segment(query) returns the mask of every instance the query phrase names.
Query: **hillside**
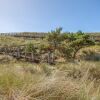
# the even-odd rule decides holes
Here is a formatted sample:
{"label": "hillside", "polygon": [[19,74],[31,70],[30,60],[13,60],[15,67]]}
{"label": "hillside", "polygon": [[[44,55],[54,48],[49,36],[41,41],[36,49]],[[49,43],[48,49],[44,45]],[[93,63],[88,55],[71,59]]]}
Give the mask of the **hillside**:
{"label": "hillside", "polygon": [[[1,35],[0,38],[0,99],[3,100],[99,100],[100,98],[100,44],[95,41],[94,40],[90,35],[81,33],[69,34],[63,34],[62,35],[61,30],[57,29],[52,32],[51,32],[43,38],[40,37],[36,38],[27,37],[28,33],[26,33],[24,38],[23,35],[19,35],[22,37],[7,35]],[[97,34],[92,34],[97,37]]]}
{"label": "hillside", "polygon": [[[49,33],[40,32],[42,33],[36,32],[20,32],[18,33],[0,33],[0,36],[10,36],[17,37],[30,38],[43,38]],[[84,34],[89,34],[91,37],[92,38],[95,40],[100,41],[100,33],[98,32],[99,33],[96,32],[94,33],[86,33]],[[68,34],[67,32],[66,34]]]}

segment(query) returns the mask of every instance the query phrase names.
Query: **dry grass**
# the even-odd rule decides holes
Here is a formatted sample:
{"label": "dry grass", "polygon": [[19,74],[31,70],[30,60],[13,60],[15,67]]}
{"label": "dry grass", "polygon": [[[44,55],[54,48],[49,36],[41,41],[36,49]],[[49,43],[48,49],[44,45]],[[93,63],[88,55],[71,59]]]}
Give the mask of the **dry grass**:
{"label": "dry grass", "polygon": [[[71,63],[63,63],[52,66],[51,66],[47,64],[31,64],[27,62],[25,62],[17,61],[9,57],[6,59],[6,58],[2,56],[0,59],[6,60],[6,64],[5,62],[0,62],[0,99],[3,100],[100,100],[100,90],[99,92],[100,77],[99,72],[100,74],[100,62],[88,62],[84,61]],[[7,61],[8,59],[8,63]]]}
{"label": "dry grass", "polygon": [[[22,61],[18,61],[15,59],[11,57],[7,56],[1,56],[0,54],[0,100],[100,100],[100,61],[83,61],[77,62],[79,61],[71,62],[60,62],[55,65],[52,65],[52,66],[45,63],[35,64],[30,63]],[[84,49],[85,50],[91,50],[96,52],[100,52],[100,47],[96,46],[93,47]],[[81,50],[80,53],[81,55]]]}
{"label": "dry grass", "polygon": [[16,46],[23,45],[27,44],[31,42],[35,44],[37,44],[44,43],[42,44],[46,43],[45,44],[48,42],[44,39],[45,40],[37,39],[29,39],[19,38],[8,36],[0,36],[0,46]]}

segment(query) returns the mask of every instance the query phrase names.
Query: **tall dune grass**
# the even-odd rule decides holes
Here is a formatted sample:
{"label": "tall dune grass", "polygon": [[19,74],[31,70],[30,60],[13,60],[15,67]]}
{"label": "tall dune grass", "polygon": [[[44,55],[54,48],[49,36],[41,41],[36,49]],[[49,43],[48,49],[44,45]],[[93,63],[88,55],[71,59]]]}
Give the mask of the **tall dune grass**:
{"label": "tall dune grass", "polygon": [[60,63],[53,66],[51,66],[47,64],[33,64],[26,62],[17,61],[13,59],[12,61],[11,57],[9,61],[8,59],[8,62],[0,62],[0,99],[3,100],[100,100],[100,74],[100,62],[88,62],[84,61],[71,63],[72,62],[66,63]]}

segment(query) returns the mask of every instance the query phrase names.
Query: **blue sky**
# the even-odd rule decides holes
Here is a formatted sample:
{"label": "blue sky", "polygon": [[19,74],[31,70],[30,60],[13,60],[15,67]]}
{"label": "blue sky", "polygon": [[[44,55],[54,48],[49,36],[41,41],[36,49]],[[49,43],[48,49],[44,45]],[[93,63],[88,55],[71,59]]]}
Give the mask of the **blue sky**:
{"label": "blue sky", "polygon": [[55,28],[60,26],[64,28],[62,29],[65,31],[77,32],[75,31],[81,30],[85,32],[100,32],[100,0],[0,0],[0,32],[23,32],[27,31],[32,32],[32,31],[37,32],[47,32]]}

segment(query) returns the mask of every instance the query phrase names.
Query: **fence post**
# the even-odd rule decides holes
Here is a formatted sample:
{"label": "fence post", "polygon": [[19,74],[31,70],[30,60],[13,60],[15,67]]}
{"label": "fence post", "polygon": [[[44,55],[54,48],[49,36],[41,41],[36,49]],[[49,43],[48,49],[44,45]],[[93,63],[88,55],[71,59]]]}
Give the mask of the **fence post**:
{"label": "fence post", "polygon": [[50,64],[54,64],[54,55],[52,51],[49,51],[48,54],[48,63]]}
{"label": "fence post", "polygon": [[17,51],[17,57],[20,58],[20,50],[18,46]]}
{"label": "fence post", "polygon": [[7,53],[7,48],[5,46],[4,51],[6,55]]}
{"label": "fence post", "polygon": [[31,53],[31,58],[33,62],[34,60],[34,55],[32,51]]}

